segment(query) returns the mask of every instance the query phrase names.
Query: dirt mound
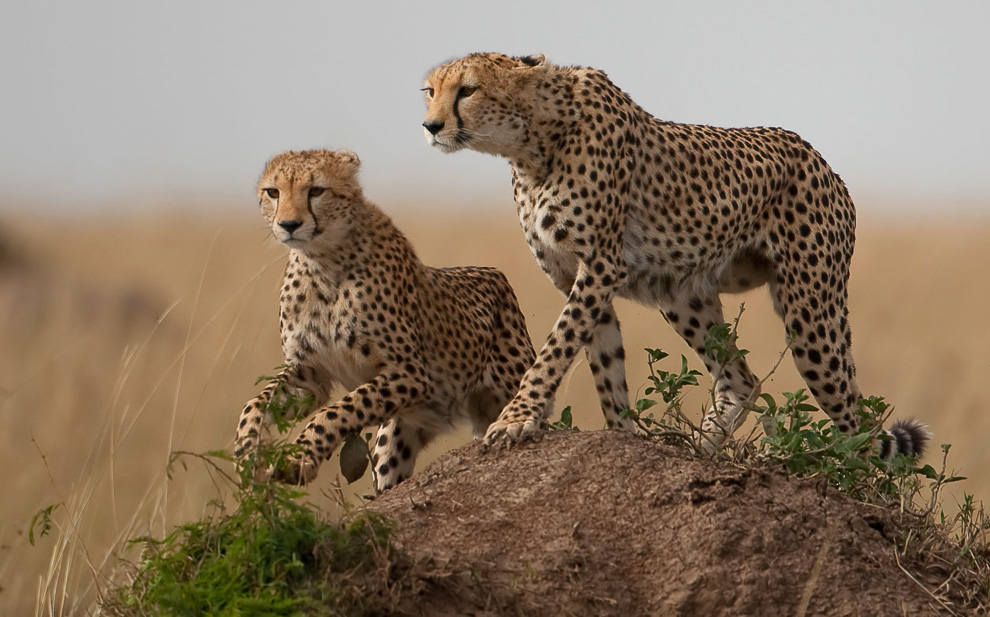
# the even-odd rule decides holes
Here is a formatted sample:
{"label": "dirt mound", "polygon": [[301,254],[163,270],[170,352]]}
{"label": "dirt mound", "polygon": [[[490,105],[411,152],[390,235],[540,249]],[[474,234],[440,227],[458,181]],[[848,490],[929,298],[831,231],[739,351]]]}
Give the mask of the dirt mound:
{"label": "dirt mound", "polygon": [[897,530],[888,512],[859,504],[820,483],[694,458],[684,451],[615,431],[549,432],[540,440],[501,451],[484,451],[478,442],[447,454],[425,470],[373,502],[370,507],[396,520],[393,542],[414,562],[416,570],[430,572],[421,593],[403,604],[405,613],[421,615],[734,615],[938,615],[937,602],[898,566],[891,537]]}

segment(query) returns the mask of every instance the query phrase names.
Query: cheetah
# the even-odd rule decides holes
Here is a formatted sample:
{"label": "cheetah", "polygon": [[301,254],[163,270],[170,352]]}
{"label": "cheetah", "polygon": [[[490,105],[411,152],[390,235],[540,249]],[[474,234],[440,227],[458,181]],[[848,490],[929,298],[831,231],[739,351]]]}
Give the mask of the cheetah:
{"label": "cheetah", "polygon": [[[242,457],[261,442],[270,439],[271,400],[311,400],[312,417],[296,441],[304,451],[285,466],[256,472],[286,483],[309,483],[316,475],[319,467],[348,436],[369,425],[380,424],[372,458],[378,492],[394,486],[411,475],[418,452],[436,436],[467,418],[477,436],[481,436],[520,387],[522,375],[535,360],[535,352],[514,293],[502,271],[488,267],[432,268],[420,263],[411,245],[386,214],[365,198],[357,178],[360,161],[351,151],[311,150],[279,153],[267,163],[257,189],[261,209],[275,238],[290,248],[280,296],[280,328],[285,367],[242,411],[235,437],[235,455]],[[336,403],[328,401],[335,383],[351,391]]]}
{"label": "cheetah", "polygon": [[[508,158],[518,215],[528,244],[538,263],[568,300],[532,367],[526,372],[520,389],[485,437],[490,442],[534,434],[547,419],[560,380],[583,346],[593,375],[607,427],[632,430],[632,421],[621,413],[629,407],[621,333],[612,302],[617,295],[657,309],[704,362],[714,382],[715,403],[703,418],[699,442],[710,453],[732,435],[748,414],[746,403],[758,395],[759,382],[742,357],[721,366],[706,354],[704,342],[709,329],[724,322],[719,292],[735,293],[768,284],[775,311],[784,320],[794,362],[820,406],[843,433],[857,430],[860,392],[855,375],[847,310],[847,283],[854,242],[855,211],[846,186],[815,149],[795,133],[777,128],[720,128],[659,120],[637,105],[599,69],[553,65],[542,56],[512,57],[494,53],[478,53],[444,63],[428,73],[424,89],[428,109],[422,126],[428,143],[445,153],[466,149]],[[895,422],[881,446],[884,454],[920,454],[929,434],[917,420]]]}

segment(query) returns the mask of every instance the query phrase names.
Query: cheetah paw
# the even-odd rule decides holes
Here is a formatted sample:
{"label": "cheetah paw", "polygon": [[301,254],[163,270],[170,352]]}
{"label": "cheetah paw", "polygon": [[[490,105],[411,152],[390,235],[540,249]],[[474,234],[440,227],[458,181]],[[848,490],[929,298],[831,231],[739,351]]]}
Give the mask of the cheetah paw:
{"label": "cheetah paw", "polygon": [[265,473],[268,478],[281,483],[289,485],[305,485],[314,480],[318,472],[318,465],[309,457],[300,457],[296,456],[286,458],[277,465],[270,465]]}
{"label": "cheetah paw", "polygon": [[270,478],[270,467],[263,455],[261,446],[266,442],[255,443],[249,439],[236,443],[234,453],[234,463],[238,476],[243,479],[249,477],[256,483],[266,483]]}
{"label": "cheetah paw", "polygon": [[530,418],[526,420],[517,420],[511,421],[497,420],[490,425],[484,437],[484,445],[488,447],[499,444],[509,445],[523,441],[537,438],[542,432],[542,424],[539,420]]}

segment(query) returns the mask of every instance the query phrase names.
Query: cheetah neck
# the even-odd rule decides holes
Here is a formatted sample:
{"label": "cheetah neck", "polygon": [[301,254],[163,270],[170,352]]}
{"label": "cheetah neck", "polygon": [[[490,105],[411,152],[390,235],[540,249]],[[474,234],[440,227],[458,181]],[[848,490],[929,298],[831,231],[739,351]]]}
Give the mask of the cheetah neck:
{"label": "cheetah neck", "polygon": [[535,182],[540,182],[547,176],[564,137],[568,130],[576,124],[579,118],[576,108],[575,90],[579,84],[579,74],[571,67],[555,67],[533,84],[525,102],[518,105],[518,111],[525,121],[527,129],[525,136],[513,151],[504,153],[516,174]]}

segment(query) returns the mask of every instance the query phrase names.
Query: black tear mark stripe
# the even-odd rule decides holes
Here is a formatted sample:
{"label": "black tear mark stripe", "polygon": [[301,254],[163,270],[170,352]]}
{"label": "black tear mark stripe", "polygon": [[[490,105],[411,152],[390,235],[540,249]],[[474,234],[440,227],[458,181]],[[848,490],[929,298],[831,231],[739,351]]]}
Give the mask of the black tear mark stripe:
{"label": "black tear mark stripe", "polygon": [[322,233],[322,229],[321,228],[318,220],[313,210],[312,205],[312,200],[308,198],[307,201],[307,209],[312,218],[314,222],[314,226],[313,235],[318,235]]}
{"label": "black tear mark stripe", "polygon": [[459,137],[464,124],[459,112],[458,106],[461,99],[460,89],[458,89],[453,106],[452,111],[457,123],[458,135]]}

